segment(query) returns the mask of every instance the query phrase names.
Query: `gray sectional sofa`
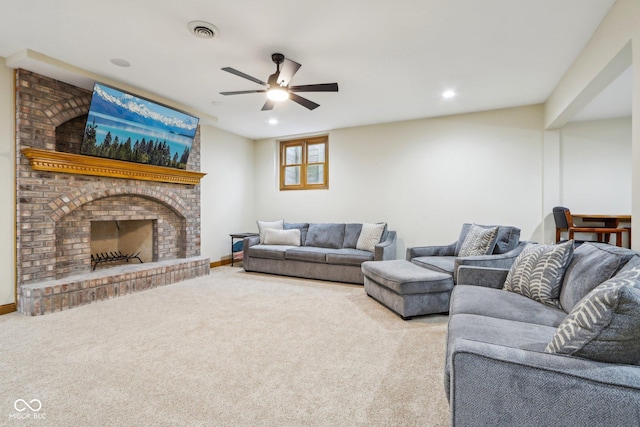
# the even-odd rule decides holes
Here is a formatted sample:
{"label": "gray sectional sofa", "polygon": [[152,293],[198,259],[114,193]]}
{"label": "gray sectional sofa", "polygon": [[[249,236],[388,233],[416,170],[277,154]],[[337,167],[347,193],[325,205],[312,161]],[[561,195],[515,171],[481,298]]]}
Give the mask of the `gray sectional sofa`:
{"label": "gray sectional sofa", "polygon": [[[559,296],[555,305],[545,304],[516,292],[502,289],[510,270],[469,266],[460,267],[451,300],[446,353],[445,387],[451,410],[451,425],[459,426],[640,426],[640,329],[638,325],[640,294],[640,257],[637,252],[608,245],[586,243],[574,250],[561,278]],[[598,299],[593,297],[617,288],[618,298]],[[574,328],[584,322],[592,328]]]}
{"label": "gray sectional sofa", "polygon": [[350,223],[283,223],[282,230],[299,230],[299,241],[295,242],[276,241],[283,244],[270,244],[260,243],[260,236],[245,237],[243,247],[243,266],[246,271],[257,272],[348,283],[363,284],[364,280],[360,265],[366,261],[396,259],[396,231],[388,230],[385,224],[379,239],[366,250],[357,248],[362,246],[361,232],[364,224]]}

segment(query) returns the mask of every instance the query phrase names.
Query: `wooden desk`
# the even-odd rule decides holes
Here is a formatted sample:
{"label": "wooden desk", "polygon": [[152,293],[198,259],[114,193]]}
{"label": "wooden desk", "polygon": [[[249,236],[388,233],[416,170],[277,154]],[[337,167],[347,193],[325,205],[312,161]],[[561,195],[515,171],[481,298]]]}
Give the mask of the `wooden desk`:
{"label": "wooden desk", "polygon": [[572,212],[571,217],[580,219],[585,222],[600,222],[604,223],[604,226],[610,228],[618,228],[620,223],[631,223],[631,215],[618,215],[596,214],[573,214]]}
{"label": "wooden desk", "polygon": [[[575,219],[579,219],[584,222],[600,222],[604,224],[604,227],[611,228],[619,228],[620,223],[631,223],[631,215],[620,215],[598,214],[570,214]],[[628,230],[629,243],[629,247],[631,247],[631,228],[629,224],[629,227],[624,227]],[[605,241],[608,241],[610,235],[606,234],[605,237]]]}

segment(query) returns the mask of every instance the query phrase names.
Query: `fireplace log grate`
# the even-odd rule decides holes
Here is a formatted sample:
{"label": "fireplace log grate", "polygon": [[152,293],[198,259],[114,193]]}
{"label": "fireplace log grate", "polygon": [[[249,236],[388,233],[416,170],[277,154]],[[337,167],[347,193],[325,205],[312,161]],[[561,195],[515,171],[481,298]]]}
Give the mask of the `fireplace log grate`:
{"label": "fireplace log grate", "polygon": [[92,267],[92,271],[96,271],[95,270],[98,264],[119,261],[126,261],[127,263],[132,259],[137,259],[140,263],[144,262],[139,258],[140,252],[133,254],[124,254],[119,251],[117,252],[113,252],[93,254],[91,255]]}

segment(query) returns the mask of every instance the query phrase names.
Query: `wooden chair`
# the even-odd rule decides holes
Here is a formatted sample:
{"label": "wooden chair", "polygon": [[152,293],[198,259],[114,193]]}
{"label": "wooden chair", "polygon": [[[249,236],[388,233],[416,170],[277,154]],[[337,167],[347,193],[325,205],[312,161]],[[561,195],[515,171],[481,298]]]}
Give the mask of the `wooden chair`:
{"label": "wooden chair", "polygon": [[[561,241],[561,232],[567,232],[569,240],[574,239],[574,235],[576,232],[581,233],[595,233],[597,237],[597,242],[605,242],[605,237],[613,234],[616,236],[615,240],[616,246],[621,247],[622,245],[622,234],[627,232],[628,230],[624,228],[593,227],[577,226],[574,224],[569,208],[559,207],[553,207],[553,214],[556,225],[556,243]],[[576,243],[583,243],[584,241],[580,241],[576,240]]]}

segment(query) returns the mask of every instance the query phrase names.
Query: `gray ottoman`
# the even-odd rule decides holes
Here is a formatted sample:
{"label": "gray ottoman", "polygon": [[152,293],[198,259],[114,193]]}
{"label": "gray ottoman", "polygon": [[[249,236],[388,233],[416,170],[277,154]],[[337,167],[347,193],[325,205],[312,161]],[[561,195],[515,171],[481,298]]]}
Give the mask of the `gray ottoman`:
{"label": "gray ottoman", "polygon": [[385,261],[367,261],[362,264],[362,271],[364,275],[364,287],[367,294],[388,308],[400,315],[402,319],[407,320],[414,316],[448,312],[450,295],[453,288],[453,280],[450,274],[438,272],[421,267],[405,260],[389,260]]}

